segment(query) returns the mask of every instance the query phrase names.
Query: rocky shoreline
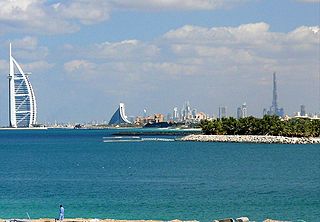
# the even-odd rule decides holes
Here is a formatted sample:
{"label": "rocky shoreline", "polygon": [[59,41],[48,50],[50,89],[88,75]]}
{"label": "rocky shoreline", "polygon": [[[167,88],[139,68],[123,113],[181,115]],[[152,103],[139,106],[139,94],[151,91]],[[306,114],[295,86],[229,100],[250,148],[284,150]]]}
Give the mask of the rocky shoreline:
{"label": "rocky shoreline", "polygon": [[320,137],[289,137],[277,136],[255,135],[207,135],[191,134],[193,135],[188,135],[179,139],[182,141],[187,141],[208,142],[223,142],[244,143],[265,143],[272,144],[270,143],[287,144],[320,144]]}

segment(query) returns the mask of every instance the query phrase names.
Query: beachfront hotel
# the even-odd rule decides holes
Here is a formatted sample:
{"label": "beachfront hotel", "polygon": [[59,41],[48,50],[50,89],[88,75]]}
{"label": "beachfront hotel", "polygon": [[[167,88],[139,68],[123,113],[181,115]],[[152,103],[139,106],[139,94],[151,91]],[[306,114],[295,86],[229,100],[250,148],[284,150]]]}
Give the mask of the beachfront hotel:
{"label": "beachfront hotel", "polygon": [[10,42],[9,70],[9,77],[8,75],[9,82],[9,115],[10,127],[17,128],[23,128],[32,127],[36,122],[36,116],[37,112],[36,107],[36,101],[33,89],[28,77],[28,74],[23,71],[20,66],[17,62],[12,55],[11,44]]}
{"label": "beachfront hotel", "polygon": [[109,122],[109,125],[122,125],[131,124],[131,123],[127,118],[126,114],[125,113],[125,107],[124,103],[120,103],[118,108],[115,112],[111,118]]}

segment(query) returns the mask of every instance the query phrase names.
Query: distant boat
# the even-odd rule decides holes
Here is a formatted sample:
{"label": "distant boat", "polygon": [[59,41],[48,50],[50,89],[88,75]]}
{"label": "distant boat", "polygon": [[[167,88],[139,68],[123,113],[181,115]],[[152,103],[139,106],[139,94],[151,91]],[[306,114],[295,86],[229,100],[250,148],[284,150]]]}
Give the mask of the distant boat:
{"label": "distant boat", "polygon": [[142,138],[142,141],[155,141],[168,142],[172,142],[177,140],[173,138]]}
{"label": "distant boat", "polygon": [[103,142],[107,142],[105,143],[112,142],[144,142],[151,141],[168,142],[172,142],[177,140],[173,138],[166,138],[152,137],[154,138],[148,137],[142,138],[139,136],[111,136],[109,137],[103,137]]}
{"label": "distant boat", "polygon": [[146,128],[168,128],[173,126],[173,123],[163,122],[157,122],[153,123],[148,123],[143,127]]}
{"label": "distant boat", "polygon": [[110,137],[103,137],[103,142],[142,142],[142,141],[141,137],[137,136],[112,136]]}

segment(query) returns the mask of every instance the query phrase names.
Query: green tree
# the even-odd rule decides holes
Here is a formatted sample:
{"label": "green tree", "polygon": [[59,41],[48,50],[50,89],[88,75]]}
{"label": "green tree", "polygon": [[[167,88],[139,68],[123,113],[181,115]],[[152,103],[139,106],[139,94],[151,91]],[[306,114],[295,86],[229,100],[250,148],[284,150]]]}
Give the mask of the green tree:
{"label": "green tree", "polygon": [[306,137],[320,137],[320,120],[300,119],[296,118],[288,120],[283,120],[276,116],[271,116],[267,115],[260,119],[250,116],[251,117],[242,118],[238,120],[232,117],[212,120],[204,120],[200,122],[200,126],[205,134],[212,135],[210,134],[223,135],[227,134],[230,135],[264,135],[283,136]]}
{"label": "green tree", "polygon": [[238,120],[232,117],[228,117],[230,118],[223,118],[221,119],[222,123],[223,131],[226,133],[224,134],[231,135],[235,135],[237,132],[238,124]]}

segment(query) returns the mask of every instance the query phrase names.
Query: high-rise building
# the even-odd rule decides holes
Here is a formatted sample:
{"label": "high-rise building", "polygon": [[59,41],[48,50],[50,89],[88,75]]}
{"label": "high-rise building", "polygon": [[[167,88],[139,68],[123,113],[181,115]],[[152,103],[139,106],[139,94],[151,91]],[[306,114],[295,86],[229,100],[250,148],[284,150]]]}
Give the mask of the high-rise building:
{"label": "high-rise building", "polygon": [[17,128],[21,128],[32,127],[32,125],[36,124],[37,109],[36,108],[36,101],[33,89],[31,84],[29,80],[28,74],[25,73],[17,62],[12,55],[11,43],[10,42],[9,57],[9,73],[8,77],[9,81],[9,121],[10,127]]}
{"label": "high-rise building", "polygon": [[306,116],[306,112],[305,105],[301,105],[300,108],[300,115],[302,116]]}
{"label": "high-rise building", "polygon": [[240,108],[239,106],[237,109],[237,117],[238,119],[247,117],[247,107],[246,103],[243,103]]}
{"label": "high-rise building", "polygon": [[218,114],[219,119],[227,117],[227,107],[223,106],[224,107],[219,107]]}
{"label": "high-rise building", "polygon": [[192,118],[192,114],[191,107],[189,101],[187,101],[181,111],[181,120],[186,121],[184,120],[188,120]]}
{"label": "high-rise building", "polygon": [[271,113],[276,114],[278,110],[278,106],[277,99],[278,98],[277,91],[276,73],[274,71],[273,76],[273,95],[272,106],[270,108],[270,112],[273,112]]}
{"label": "high-rise building", "polygon": [[197,109],[193,109],[192,112],[192,118],[195,118],[197,113]]}
{"label": "high-rise building", "polygon": [[179,119],[178,108],[176,107],[174,107],[173,112],[173,120],[176,121]]}
{"label": "high-rise building", "polygon": [[173,119],[172,114],[170,113],[168,113],[166,117],[167,118],[163,120],[165,121],[172,121]]}
{"label": "high-rise building", "polygon": [[242,118],[244,118],[248,116],[247,111],[247,107],[246,103],[243,103],[241,107],[242,113]]}
{"label": "high-rise building", "polygon": [[242,112],[241,107],[238,107],[237,110],[237,119],[243,118],[242,117]]}
{"label": "high-rise building", "polygon": [[263,116],[267,115],[268,113],[266,108],[264,108],[263,111]]}
{"label": "high-rise building", "polygon": [[274,71],[273,76],[273,95],[272,104],[267,114],[269,115],[284,116],[284,109],[282,108],[278,108],[278,100],[277,87],[276,74]]}

